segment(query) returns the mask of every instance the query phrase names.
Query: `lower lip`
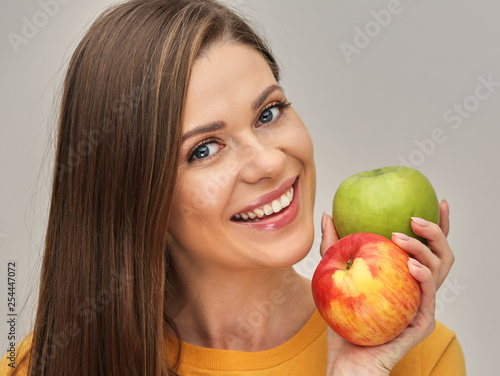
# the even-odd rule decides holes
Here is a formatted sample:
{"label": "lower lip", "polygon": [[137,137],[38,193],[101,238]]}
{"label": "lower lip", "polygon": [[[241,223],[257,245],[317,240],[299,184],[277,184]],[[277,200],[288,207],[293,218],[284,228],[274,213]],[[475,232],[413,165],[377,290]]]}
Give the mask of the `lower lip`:
{"label": "lower lip", "polygon": [[292,186],[294,190],[294,196],[289,206],[281,210],[278,214],[262,219],[259,221],[252,222],[234,221],[237,225],[260,230],[276,230],[281,228],[287,225],[293,221],[296,217],[298,213],[299,209],[298,178]]}

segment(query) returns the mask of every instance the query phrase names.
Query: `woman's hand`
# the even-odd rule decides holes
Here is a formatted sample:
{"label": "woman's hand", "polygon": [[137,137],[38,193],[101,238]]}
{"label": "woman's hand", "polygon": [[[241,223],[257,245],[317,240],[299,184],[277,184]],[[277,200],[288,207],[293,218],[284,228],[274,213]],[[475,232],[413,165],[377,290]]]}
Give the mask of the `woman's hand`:
{"label": "woman's hand", "polygon": [[429,247],[417,240],[409,237],[403,234],[395,233],[392,238],[395,243],[431,270],[436,286],[436,291],[440,287],[448,274],[454,262],[454,256],[450,247],[447,241],[447,236],[449,232],[449,205],[444,199],[440,204],[440,226],[424,220],[420,218],[413,218],[411,225],[415,234],[427,239]]}
{"label": "woman's hand", "polygon": [[[408,266],[411,273],[420,284],[422,292],[421,304],[415,318],[400,335],[386,344],[370,347],[357,346],[346,341],[328,328],[327,337],[328,344],[327,375],[356,375],[371,376],[388,375],[397,362],[402,359],[406,353],[432,333],[435,327],[435,294],[438,287],[442,284],[454,261],[454,256],[447,242],[446,237],[449,231],[449,209],[446,201],[441,201],[440,206],[440,226],[417,219],[412,220],[412,229],[416,234],[428,240],[429,248],[414,238],[407,239],[401,234],[393,235],[393,241],[415,258],[408,261]],[[322,256],[326,251],[338,238],[331,217],[324,215],[322,222],[323,235],[320,250]]]}

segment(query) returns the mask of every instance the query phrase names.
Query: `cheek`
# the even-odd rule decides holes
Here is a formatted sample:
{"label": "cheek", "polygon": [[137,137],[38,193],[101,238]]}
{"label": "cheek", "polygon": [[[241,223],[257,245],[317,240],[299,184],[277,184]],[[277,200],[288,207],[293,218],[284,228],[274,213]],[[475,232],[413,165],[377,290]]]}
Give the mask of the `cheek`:
{"label": "cheek", "polygon": [[224,210],[231,191],[231,186],[233,179],[232,170],[235,168],[231,165],[226,165],[211,169],[211,168],[195,171],[186,171],[180,173],[177,181],[172,203],[169,231],[174,237],[185,236],[198,232],[202,226],[219,223],[224,219]]}
{"label": "cheek", "polygon": [[285,144],[289,154],[290,154],[297,158],[304,166],[311,171],[308,171],[314,175],[314,152],[312,140],[305,126],[297,115],[297,118],[293,128],[286,134],[286,142]]}
{"label": "cheek", "polygon": [[297,159],[304,169],[304,172],[309,185],[310,196],[312,203],[314,203],[315,197],[316,181],[316,177],[313,142],[304,124],[299,120],[294,128],[293,132],[289,132],[286,142],[288,153]]}
{"label": "cheek", "polygon": [[170,223],[172,223],[172,227],[176,227],[183,226],[187,223],[191,223],[198,217],[202,215],[208,201],[207,196],[199,186],[193,184],[188,180],[181,179],[177,181],[172,203]]}

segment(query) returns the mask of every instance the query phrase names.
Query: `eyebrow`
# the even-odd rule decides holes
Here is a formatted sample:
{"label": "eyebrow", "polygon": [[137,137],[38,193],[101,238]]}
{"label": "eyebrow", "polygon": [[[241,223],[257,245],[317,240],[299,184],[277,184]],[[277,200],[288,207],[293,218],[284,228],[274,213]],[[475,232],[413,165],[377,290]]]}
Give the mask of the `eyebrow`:
{"label": "eyebrow", "polygon": [[181,137],[181,141],[183,142],[189,138],[200,134],[207,133],[224,128],[224,124],[217,122],[216,123],[212,123],[198,127],[187,132]]}
{"label": "eyebrow", "polygon": [[257,110],[266,100],[269,95],[276,90],[280,90],[284,92],[283,88],[278,84],[274,84],[265,89],[257,99],[252,106],[253,110]]}
{"label": "eyebrow", "polygon": [[[207,133],[225,128],[223,124],[219,122],[216,122],[205,125],[200,126],[189,131],[182,135],[181,140],[183,142],[189,138],[201,134]],[[253,104],[251,109],[255,110],[259,109],[269,96],[272,93],[276,90],[280,90],[284,92],[283,88],[279,84],[275,84],[268,87],[264,90]]]}

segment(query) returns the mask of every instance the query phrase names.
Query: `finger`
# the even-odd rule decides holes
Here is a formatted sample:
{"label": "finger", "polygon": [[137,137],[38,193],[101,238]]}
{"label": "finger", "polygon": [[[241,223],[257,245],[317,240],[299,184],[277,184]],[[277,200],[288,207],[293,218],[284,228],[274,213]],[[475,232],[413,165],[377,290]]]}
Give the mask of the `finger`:
{"label": "finger", "polygon": [[395,232],[392,237],[392,241],[406,252],[410,254],[415,258],[421,263],[428,267],[433,273],[436,277],[436,279],[439,279],[439,275],[441,263],[440,259],[425,245],[417,239],[413,238],[401,233]]}
{"label": "finger", "polygon": [[320,253],[322,257],[327,249],[336,242],[339,238],[334,227],[333,221],[331,217],[325,213],[323,213],[321,224],[322,224],[322,238],[320,246]]}
{"label": "finger", "polygon": [[440,221],[439,225],[441,229],[445,235],[447,237],[449,233],[449,206],[448,202],[444,199],[440,202],[439,206],[440,212]]}
{"label": "finger", "polygon": [[428,241],[429,246],[433,252],[443,261],[448,262],[453,259],[453,254],[447,240],[445,235],[439,226],[433,223],[417,217],[412,217],[411,226],[415,234],[424,238]]}
{"label": "finger", "polygon": [[436,288],[432,274],[430,270],[425,266],[420,263],[415,259],[410,258],[408,261],[408,266],[409,270],[412,275],[420,284],[421,289],[422,293],[422,297],[420,306],[419,311],[422,315],[428,319],[433,319],[435,315],[435,300]]}

